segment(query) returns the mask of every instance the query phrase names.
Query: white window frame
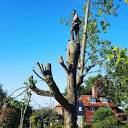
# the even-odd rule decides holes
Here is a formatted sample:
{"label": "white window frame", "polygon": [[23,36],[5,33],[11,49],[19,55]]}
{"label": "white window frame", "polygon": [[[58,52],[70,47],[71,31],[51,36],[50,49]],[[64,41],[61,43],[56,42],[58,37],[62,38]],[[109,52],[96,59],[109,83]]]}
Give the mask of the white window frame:
{"label": "white window frame", "polygon": [[[91,99],[89,99],[91,103],[96,103],[96,98],[92,97],[89,98]],[[94,100],[95,100],[95,101],[94,102]]]}
{"label": "white window frame", "polygon": [[82,107],[79,107],[79,112],[82,112]]}
{"label": "white window frame", "polygon": [[89,111],[90,110],[92,112],[96,111],[95,110],[95,107],[90,107]]}
{"label": "white window frame", "polygon": [[102,98],[102,102],[104,103],[108,103],[108,99],[106,98]]}

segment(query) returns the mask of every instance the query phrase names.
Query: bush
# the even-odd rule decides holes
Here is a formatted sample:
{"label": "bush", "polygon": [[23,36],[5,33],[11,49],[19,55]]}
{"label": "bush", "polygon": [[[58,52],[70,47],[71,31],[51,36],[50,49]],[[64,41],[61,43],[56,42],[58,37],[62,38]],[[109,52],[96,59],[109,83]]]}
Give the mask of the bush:
{"label": "bush", "polygon": [[[94,122],[92,126],[94,127],[92,128],[122,128],[123,126],[117,119],[117,118],[113,116],[110,116],[105,119],[100,121]],[[127,126],[127,128],[128,128],[128,127]]]}
{"label": "bush", "polygon": [[124,128],[128,128],[128,123],[127,123],[122,127]]}
{"label": "bush", "polygon": [[91,128],[91,125],[85,123],[84,126],[84,128]]}
{"label": "bush", "polygon": [[94,122],[101,121],[107,118],[108,118],[108,117],[113,115],[112,110],[109,108],[101,107],[103,108],[99,108],[95,113],[94,118]]}
{"label": "bush", "polygon": [[63,126],[61,125],[55,124],[53,124],[49,127],[52,128],[63,128]]}
{"label": "bush", "polygon": [[123,125],[119,122],[119,121],[113,114],[112,110],[108,108],[100,108],[95,112],[94,121],[92,125],[93,128],[122,128]]}

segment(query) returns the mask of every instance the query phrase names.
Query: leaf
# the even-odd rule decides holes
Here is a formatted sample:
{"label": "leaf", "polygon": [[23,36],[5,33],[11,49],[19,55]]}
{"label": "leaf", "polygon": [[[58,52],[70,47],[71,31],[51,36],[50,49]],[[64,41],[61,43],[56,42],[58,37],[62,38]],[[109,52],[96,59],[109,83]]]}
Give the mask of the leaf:
{"label": "leaf", "polygon": [[100,22],[102,29],[106,34],[108,28],[110,25],[107,21],[104,20]]}
{"label": "leaf", "polygon": [[128,0],[125,0],[125,3],[128,4]]}
{"label": "leaf", "polygon": [[101,16],[103,13],[103,9],[100,8],[98,11],[98,16]]}

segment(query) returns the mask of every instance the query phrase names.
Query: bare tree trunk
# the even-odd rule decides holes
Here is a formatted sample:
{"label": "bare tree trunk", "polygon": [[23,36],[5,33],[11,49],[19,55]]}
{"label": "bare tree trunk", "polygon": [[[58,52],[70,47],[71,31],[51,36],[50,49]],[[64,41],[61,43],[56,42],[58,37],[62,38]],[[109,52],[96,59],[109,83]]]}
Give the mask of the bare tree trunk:
{"label": "bare tree trunk", "polygon": [[75,107],[72,107],[71,111],[70,112],[65,110],[64,113],[64,128],[77,128],[77,121],[76,123],[77,119],[77,116]]}
{"label": "bare tree trunk", "polygon": [[80,44],[78,43],[73,42],[75,41],[70,41],[68,45],[67,51],[68,50],[67,60],[69,67],[69,74],[67,76],[67,95],[66,97],[69,102],[72,106],[70,111],[66,111],[65,109],[64,115],[64,119],[65,123],[64,121],[65,128],[76,128],[77,126],[77,109],[76,111],[77,105],[77,88],[76,79],[77,69],[78,61],[80,53]]}

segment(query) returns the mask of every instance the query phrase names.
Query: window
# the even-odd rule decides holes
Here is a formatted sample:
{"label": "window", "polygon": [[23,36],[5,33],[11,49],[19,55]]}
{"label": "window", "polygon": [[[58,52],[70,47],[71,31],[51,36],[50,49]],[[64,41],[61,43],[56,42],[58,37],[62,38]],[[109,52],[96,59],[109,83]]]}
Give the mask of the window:
{"label": "window", "polygon": [[102,102],[107,103],[108,103],[108,99],[106,98],[102,98]]}
{"label": "window", "polygon": [[90,97],[90,102],[95,103],[96,102],[96,98]]}
{"label": "window", "polygon": [[80,127],[83,123],[83,117],[81,116],[77,116],[77,122]]}
{"label": "window", "polygon": [[79,107],[79,111],[82,111],[82,107]]}
{"label": "window", "polygon": [[91,121],[92,122],[94,118],[94,116],[92,116],[90,117]]}
{"label": "window", "polygon": [[90,107],[90,111],[95,111],[95,107]]}

